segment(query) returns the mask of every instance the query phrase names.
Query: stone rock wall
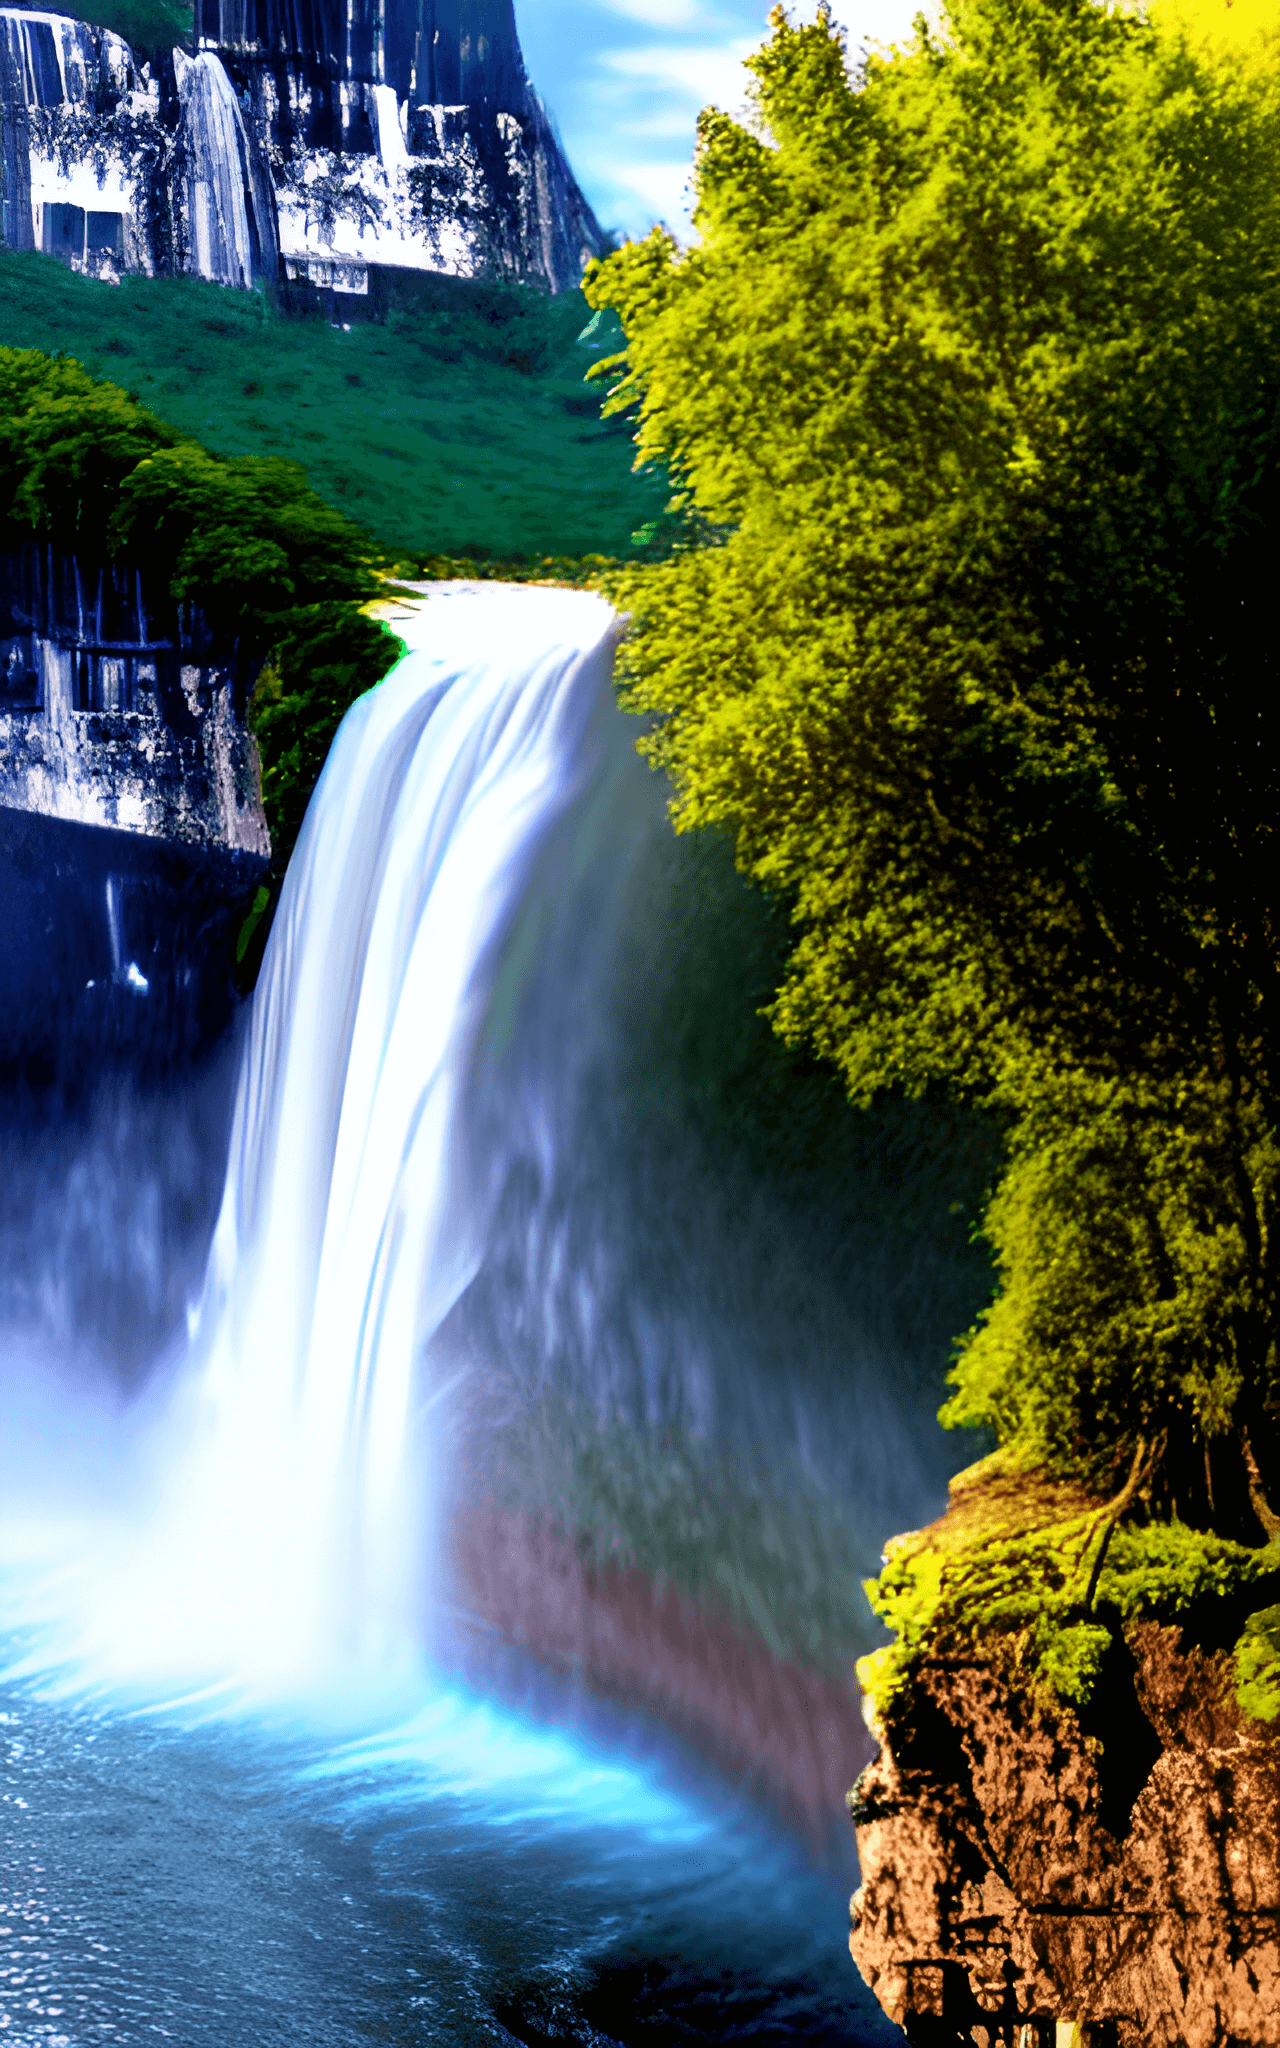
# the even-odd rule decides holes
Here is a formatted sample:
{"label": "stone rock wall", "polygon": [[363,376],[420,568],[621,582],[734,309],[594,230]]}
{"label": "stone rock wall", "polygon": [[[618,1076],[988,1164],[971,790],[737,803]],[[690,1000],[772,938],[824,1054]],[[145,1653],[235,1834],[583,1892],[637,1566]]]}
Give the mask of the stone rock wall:
{"label": "stone rock wall", "polygon": [[358,0],[341,10],[324,0],[199,0],[194,58],[176,50],[156,77],[118,37],[68,17],[0,9],[0,241],[13,248],[40,248],[90,275],[185,273],[240,287],[281,272],[355,299],[367,293],[370,265],[537,282],[553,291],[572,287],[605,239],[569,168],[545,110],[525,75],[510,0]]}
{"label": "stone rock wall", "polygon": [[264,867],[271,849],[261,803],[258,751],[243,718],[246,685],[232,651],[211,645],[196,620],[167,619],[150,611],[138,572],[117,566],[91,567],[35,545],[0,560],[0,806],[60,820],[126,831],[198,850],[248,855]]}
{"label": "stone rock wall", "polygon": [[921,2048],[973,2042],[976,2048],[1047,2048],[1070,2039],[1127,2048],[1267,2048],[1280,2042],[1280,1741],[1241,1715],[1223,1651],[1188,1640],[1180,1629],[1143,1622],[1116,1644],[1088,1712],[1048,1711],[1005,1674],[973,1662],[934,1660],[891,1706],[879,1756],[857,1782],[852,1799],[863,1881],[851,1904],[851,1953],[883,2007]]}
{"label": "stone rock wall", "polygon": [[188,268],[201,276],[233,287],[248,288],[256,277],[274,269],[279,248],[274,196],[259,153],[251,145],[237,96],[219,59],[205,52],[191,59],[177,49],[172,53],[181,114],[182,145],[178,212],[184,226]]}
{"label": "stone rock wall", "polygon": [[137,65],[130,49],[118,36],[67,17],[0,9],[0,88],[4,141],[4,241],[9,247],[42,249],[88,274],[114,279],[124,270],[150,272],[157,267],[157,252],[171,250],[173,227],[169,170],[183,143],[163,125],[160,83]]}

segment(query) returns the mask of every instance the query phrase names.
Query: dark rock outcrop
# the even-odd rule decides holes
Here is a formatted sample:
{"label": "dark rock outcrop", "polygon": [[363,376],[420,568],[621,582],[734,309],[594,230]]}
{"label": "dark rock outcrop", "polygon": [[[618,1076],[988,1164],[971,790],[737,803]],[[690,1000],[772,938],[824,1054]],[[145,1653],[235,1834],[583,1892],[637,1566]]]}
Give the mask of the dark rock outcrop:
{"label": "dark rock outcrop", "polygon": [[90,1086],[114,1062],[159,1069],[215,1044],[236,1003],[234,938],[270,861],[256,745],[243,720],[250,676],[233,644],[220,643],[197,611],[160,605],[135,568],[87,563],[34,544],[0,559],[0,931],[0,1075],[19,1070],[32,1087],[56,1086],[64,1096]]}
{"label": "dark rock outcrop", "polygon": [[573,286],[604,240],[524,69],[510,0],[358,0],[341,9],[328,0],[197,0],[195,56],[175,51],[155,77],[118,36],[67,17],[0,9],[0,238],[9,248],[41,248],[91,275],[189,273],[238,287],[283,274],[357,300],[367,293],[370,266],[531,281],[556,291]]}
{"label": "dark rock outcrop", "polygon": [[1186,1639],[1178,1626],[1132,1623],[1111,1654],[1089,1709],[1078,1715],[1037,1701],[1012,1668],[1000,1672],[973,1660],[934,1658],[888,1706],[879,1757],[860,1777],[851,1798],[863,1880],[852,1902],[851,1953],[886,2011],[923,2048],[963,2042],[1043,2048],[1070,2038],[1130,2048],[1256,2048],[1280,2042],[1280,1742],[1237,1707],[1224,1653]]}
{"label": "dark rock outcrop", "polygon": [[31,180],[27,71],[20,24],[14,16],[0,15],[0,239],[7,248],[29,249],[34,246]]}
{"label": "dark rock outcrop", "polygon": [[257,747],[244,722],[248,681],[233,646],[219,645],[198,614],[149,604],[140,573],[121,564],[90,565],[37,544],[0,558],[0,807],[163,839],[189,848],[241,856],[252,867],[264,870],[271,850],[262,808]]}
{"label": "dark rock outcrop", "polygon": [[216,53],[238,90],[257,149],[269,164],[279,210],[281,249],[287,273],[357,295],[365,287],[368,264],[537,280],[557,290],[576,284],[586,261],[604,246],[599,228],[569,169],[546,115],[525,74],[510,0],[369,0],[348,10],[267,0],[198,0],[195,28],[201,49]]}
{"label": "dark rock outcrop", "polygon": [[176,244],[172,181],[184,145],[167,124],[159,82],[140,67],[121,37],[67,17],[0,9],[0,95],[3,99],[4,241],[9,247],[43,249],[86,273],[111,278],[124,270],[184,269],[184,250]]}

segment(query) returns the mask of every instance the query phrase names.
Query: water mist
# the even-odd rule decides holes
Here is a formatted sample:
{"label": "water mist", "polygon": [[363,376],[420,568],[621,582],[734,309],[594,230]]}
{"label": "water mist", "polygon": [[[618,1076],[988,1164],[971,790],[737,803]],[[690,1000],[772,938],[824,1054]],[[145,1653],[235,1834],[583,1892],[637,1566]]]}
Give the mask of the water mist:
{"label": "water mist", "polygon": [[[888,2043],[891,2038],[844,1950],[849,1843],[840,1797],[862,1736],[847,1664],[869,1531],[912,1517],[940,1490],[937,1448],[912,1431],[936,1323],[954,1328],[945,1257],[939,1309],[882,1222],[863,1243],[827,1179],[803,1201],[690,1127],[670,1073],[664,987],[696,1017],[699,950],[674,939],[663,788],[639,762],[608,685],[616,620],[591,595],[490,586],[437,588],[394,620],[408,652],[342,725],[300,836],[253,999],[229,1044],[198,1073],[136,1052],[164,1039],[156,991],[116,990],[121,1031],[137,1030],[133,1073],[93,1076],[32,1135],[18,1102],[0,1132],[0,1832],[0,2030],[23,2048],[148,2039],[360,2048],[391,2037],[453,2048],[515,2040]],[[820,1636],[840,1665],[822,1680],[833,1704],[838,1883],[725,1774],[708,1770],[622,1692],[602,1699],[538,1643],[453,1612],[443,1536],[492,1521],[562,1545],[625,1543],[654,1584],[681,1569],[695,1654],[725,1619],[731,1712],[771,1657],[767,1631],[787,1622],[778,1671]],[[725,900],[724,947],[739,947],[741,893]]]}

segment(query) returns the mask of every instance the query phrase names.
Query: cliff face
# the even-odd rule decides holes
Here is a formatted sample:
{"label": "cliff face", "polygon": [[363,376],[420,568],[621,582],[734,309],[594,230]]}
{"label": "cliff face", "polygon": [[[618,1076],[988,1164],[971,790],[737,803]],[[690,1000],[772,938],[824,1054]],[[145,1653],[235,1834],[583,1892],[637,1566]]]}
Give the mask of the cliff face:
{"label": "cliff face", "polygon": [[[3,124],[3,233],[7,247],[43,249],[91,275],[114,276],[122,270],[155,269],[157,250],[172,257],[173,227],[168,159],[181,150],[177,134],[170,135],[162,120],[160,85],[138,67],[128,46],[117,36],[63,16],[0,10],[0,120]],[[184,268],[180,252],[173,268]]]}
{"label": "cliff face", "polygon": [[930,1660],[887,1711],[879,1756],[861,1776],[849,1801],[857,1827],[863,1884],[851,1903],[851,1954],[886,2011],[923,2048],[963,2042],[1046,2048],[1074,2025],[1084,2042],[1146,2048],[1227,2048],[1280,2043],[1280,1743],[1237,1707],[1223,1652],[1191,1641],[1184,1629],[1141,1621],[1116,1641],[1088,1711],[1048,1710],[1005,1673],[971,1661]]}
{"label": "cliff face", "polygon": [[0,1077],[19,1075],[34,1093],[55,1085],[65,1100],[93,1089],[111,1064],[157,1072],[215,1045],[235,1005],[234,952],[237,931],[267,870],[270,848],[261,802],[257,747],[243,720],[249,676],[233,645],[218,642],[198,612],[161,605],[134,568],[89,563],[34,545],[0,557],[0,997]]}
{"label": "cliff face", "polygon": [[370,265],[532,281],[557,291],[574,285],[604,240],[524,71],[510,0],[358,0],[341,9],[328,0],[198,0],[195,57],[176,51],[156,78],[117,36],[64,16],[0,9],[0,239],[11,248],[39,248],[92,275],[187,273],[241,288],[280,271],[356,300],[367,293]]}
{"label": "cliff face", "polygon": [[270,854],[256,746],[244,723],[245,677],[240,674],[233,649],[215,645],[197,616],[181,620],[150,608],[136,570],[88,565],[47,548],[34,546],[0,558],[0,808],[161,839],[199,853],[237,856],[246,882],[258,879]]}

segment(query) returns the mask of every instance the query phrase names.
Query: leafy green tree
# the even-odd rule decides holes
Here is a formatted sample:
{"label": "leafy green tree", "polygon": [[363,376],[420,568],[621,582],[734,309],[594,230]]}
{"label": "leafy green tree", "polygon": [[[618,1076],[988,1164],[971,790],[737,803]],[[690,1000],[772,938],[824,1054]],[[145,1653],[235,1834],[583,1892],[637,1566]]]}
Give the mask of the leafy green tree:
{"label": "leafy green tree", "polygon": [[741,870],[792,905],[796,943],[773,1012],[777,1029],[837,1062],[853,1099],[944,1087],[989,1105],[1008,1122],[1008,1164],[985,1219],[1002,1277],[997,1302],[963,1342],[946,1420],[982,1424],[1107,1484],[1142,1450],[1149,1507],[1256,1539],[1274,1521],[1265,1489],[1280,1447],[1277,1047],[1277,664],[1269,596],[1280,481],[1280,72],[1160,23],[1084,0],[955,0],[946,27],[851,70],[829,15],[797,27],[779,10],[752,70],[754,117],[702,116],[695,169],[699,242],[684,251],[660,230],[589,271],[587,297],[621,315],[627,350],[608,364],[614,409],[638,408],[639,460],[668,464],[682,505],[717,537],[612,582],[634,623],[622,659],[629,704],[651,716],[646,751],[674,780],[676,825],[732,824]]}
{"label": "leafy green tree", "polygon": [[102,554],[121,482],[141,461],[177,445],[181,437],[117,386],[95,381],[77,362],[31,350],[0,349],[0,544],[12,549],[33,538],[50,538],[67,547]]}
{"label": "leafy green tree", "polygon": [[401,653],[401,644],[385,625],[350,603],[322,601],[291,609],[280,630],[255,692],[250,718],[263,760],[263,801],[272,840],[273,872],[281,880],[337,728],[356,697],[382,679]]}
{"label": "leafy green tree", "polygon": [[75,362],[30,351],[0,350],[0,546],[14,548],[39,538],[93,562],[116,556],[138,563],[159,603],[199,610],[226,657],[235,656],[249,679],[265,666],[265,687],[251,714],[263,755],[264,795],[277,876],[282,875],[312,788],[341,717],[353,699],[381,679],[398,655],[399,641],[363,609],[380,591],[376,550],[364,532],[320,499],[298,466],[275,458],[218,458],[149,413],[123,389],[93,379]]}

